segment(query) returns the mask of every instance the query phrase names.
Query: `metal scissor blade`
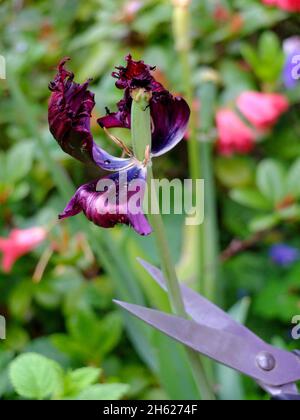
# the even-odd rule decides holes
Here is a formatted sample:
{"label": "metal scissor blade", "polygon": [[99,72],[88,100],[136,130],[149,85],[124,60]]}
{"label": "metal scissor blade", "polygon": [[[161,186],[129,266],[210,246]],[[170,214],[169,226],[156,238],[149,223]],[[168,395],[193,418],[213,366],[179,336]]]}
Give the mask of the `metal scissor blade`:
{"label": "metal scissor blade", "polygon": [[[182,318],[128,303],[116,301],[114,302],[135,316],[140,319],[179,342],[216,361],[249,376],[262,383],[277,386],[295,382],[300,379],[300,360],[293,354],[280,350],[274,348],[262,342],[262,344],[252,340],[245,340],[244,338],[220,329],[210,327],[204,324],[193,321],[186,320]],[[269,353],[276,359],[276,366],[272,371],[267,372],[260,368],[256,361],[258,355],[262,354]]]}
{"label": "metal scissor blade", "polygon": [[[187,313],[197,322],[208,326],[214,328],[220,329],[244,337],[244,339],[255,340],[260,344],[264,343],[263,341],[247,328],[233,320],[228,314],[196,292],[184,285],[181,285],[181,291]],[[167,291],[166,281],[162,272],[158,268],[139,258],[137,259],[140,263],[157,283],[159,284],[161,288]]]}

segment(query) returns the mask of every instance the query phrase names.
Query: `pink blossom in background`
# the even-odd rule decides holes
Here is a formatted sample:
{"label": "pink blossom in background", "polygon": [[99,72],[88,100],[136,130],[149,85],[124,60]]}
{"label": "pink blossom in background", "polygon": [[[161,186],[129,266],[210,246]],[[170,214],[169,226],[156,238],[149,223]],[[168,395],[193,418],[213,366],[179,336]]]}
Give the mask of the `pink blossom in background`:
{"label": "pink blossom in background", "polygon": [[242,121],[235,112],[229,109],[222,109],[217,112],[216,120],[218,133],[218,150],[220,154],[225,155],[231,155],[234,153],[238,153],[245,154],[251,152],[255,144],[255,132]]}
{"label": "pink blossom in background", "polygon": [[137,0],[132,0],[128,2],[127,2],[124,7],[127,13],[133,15],[134,15],[143,7],[143,3],[141,1]]}
{"label": "pink blossom in background", "polygon": [[273,127],[276,123],[281,115],[287,111],[289,107],[288,99],[284,96],[279,94],[267,94],[258,92],[248,91],[240,95],[237,100],[237,108],[254,127],[259,130],[267,130]]}
{"label": "pink blossom in background", "polygon": [[221,4],[217,4],[215,7],[213,14],[215,21],[221,23],[228,22],[228,21],[230,18],[230,13],[228,9],[226,8]]}
{"label": "pink blossom in background", "polygon": [[2,267],[3,271],[7,273],[11,272],[13,266],[18,259],[23,256],[30,252],[40,245],[46,238],[47,234],[46,230],[43,228],[35,227],[30,229],[22,230],[16,229],[12,230],[8,238],[0,238],[0,250],[3,254]]}
{"label": "pink blossom in background", "polygon": [[138,0],[130,0],[125,3],[121,12],[121,16],[120,17],[121,21],[123,21],[127,23],[131,23],[135,18],[138,13],[143,7],[144,5],[142,1]]}
{"label": "pink blossom in background", "polygon": [[263,3],[267,5],[276,6],[281,9],[286,11],[293,12],[300,12],[300,0],[263,0]]}

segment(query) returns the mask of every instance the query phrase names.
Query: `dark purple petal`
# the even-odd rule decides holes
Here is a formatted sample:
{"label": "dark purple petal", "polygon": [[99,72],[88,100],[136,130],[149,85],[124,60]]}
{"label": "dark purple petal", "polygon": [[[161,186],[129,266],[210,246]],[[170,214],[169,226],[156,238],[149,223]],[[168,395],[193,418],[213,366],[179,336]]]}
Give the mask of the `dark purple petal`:
{"label": "dark purple petal", "polygon": [[[146,168],[142,167],[133,166],[127,171],[112,174],[102,179],[84,185],[79,188],[59,218],[64,219],[78,214],[82,211],[89,220],[98,226],[105,228],[111,228],[118,224],[125,224],[134,228],[135,231],[141,235],[148,235],[153,231],[147,220],[142,210],[143,198],[146,186]],[[132,188],[127,190],[128,185]]]}
{"label": "dark purple petal", "polygon": [[118,170],[128,166],[128,160],[116,158],[107,153],[94,142],[90,127],[91,115],[95,105],[94,94],[88,90],[89,81],[81,85],[74,82],[74,74],[65,69],[65,64],[70,59],[66,58],[59,63],[58,72],[54,80],[49,84],[49,88],[52,92],[49,104],[48,116],[50,129],[51,133],[65,152],[83,162],[93,163],[104,169],[111,170]]}
{"label": "dark purple petal", "polygon": [[98,119],[99,125],[103,128],[123,128],[130,129],[131,125],[131,111],[132,99],[130,95],[128,90],[126,90],[124,97],[117,105],[119,111],[112,113],[107,109],[107,115],[103,117]]}
{"label": "dark purple petal", "polygon": [[174,148],[183,138],[187,130],[190,114],[190,109],[186,101],[180,97],[174,97],[170,95],[166,96],[162,96],[159,100],[151,102],[151,113],[153,126],[152,143],[152,156],[160,156]]}
{"label": "dark purple petal", "polygon": [[150,66],[144,63],[144,61],[134,61],[131,55],[128,55],[125,59],[127,63],[127,67],[120,66],[116,68],[117,71],[113,72],[112,76],[117,79],[116,86],[120,89],[130,89],[143,88],[147,90],[151,90],[153,92],[160,92],[165,90],[162,85],[156,81],[151,72],[155,70],[155,67]]}
{"label": "dark purple petal", "polygon": [[101,127],[110,128],[130,128],[131,124],[131,111],[132,99],[130,93],[132,89],[142,87],[152,92],[152,98],[150,102],[152,122],[153,123],[152,140],[152,156],[159,156],[169,151],[179,143],[183,138],[186,132],[190,116],[190,110],[188,105],[184,99],[180,97],[174,97],[159,83],[154,78],[151,73],[154,68],[147,65],[142,61],[138,62],[133,61],[130,55],[126,58],[128,67],[119,67],[117,72],[113,73],[113,76],[118,78],[117,85],[120,89],[125,89],[124,97],[118,104],[118,111],[114,113],[109,113],[97,121]]}

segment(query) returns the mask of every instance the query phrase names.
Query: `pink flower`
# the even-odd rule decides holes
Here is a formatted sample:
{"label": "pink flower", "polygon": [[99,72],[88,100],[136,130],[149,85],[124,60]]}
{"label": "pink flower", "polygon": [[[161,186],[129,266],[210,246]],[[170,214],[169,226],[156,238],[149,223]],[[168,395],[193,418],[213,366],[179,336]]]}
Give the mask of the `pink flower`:
{"label": "pink flower", "polygon": [[219,4],[216,5],[213,14],[213,16],[216,22],[221,23],[228,22],[231,16],[229,10],[219,3]]}
{"label": "pink flower", "polygon": [[18,259],[23,256],[30,252],[42,243],[46,239],[47,233],[44,228],[35,227],[30,229],[22,230],[16,229],[12,230],[8,238],[0,238],[0,250],[3,254],[3,258],[2,265],[3,271],[7,273],[11,272],[13,266]]}
{"label": "pink flower", "polygon": [[289,106],[288,100],[285,96],[278,94],[268,94],[252,91],[248,91],[241,94],[237,100],[237,106],[239,110],[254,127],[259,130],[267,130],[273,127],[276,123],[280,116],[288,110]]}
{"label": "pink flower", "polygon": [[235,112],[229,109],[222,109],[217,112],[216,120],[219,137],[218,142],[218,149],[220,154],[225,155],[230,155],[234,153],[239,153],[244,154],[248,153],[253,149],[255,142],[255,132],[242,121]]}
{"label": "pink flower", "polygon": [[281,9],[286,11],[293,12],[299,12],[300,10],[300,0],[263,0],[263,2],[264,4],[276,6]]}

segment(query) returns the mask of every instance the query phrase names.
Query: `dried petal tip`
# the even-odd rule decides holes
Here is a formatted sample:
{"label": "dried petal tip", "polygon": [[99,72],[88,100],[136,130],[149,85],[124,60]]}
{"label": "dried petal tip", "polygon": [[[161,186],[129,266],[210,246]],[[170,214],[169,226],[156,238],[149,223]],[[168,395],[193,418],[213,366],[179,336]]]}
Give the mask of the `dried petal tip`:
{"label": "dried petal tip", "polygon": [[145,65],[144,61],[134,61],[130,53],[125,59],[127,63],[127,67],[120,66],[115,68],[118,70],[114,72],[113,71],[112,76],[117,79],[116,85],[119,89],[123,89],[130,88],[128,89],[144,88],[148,90],[156,90],[163,87],[158,83],[157,83],[151,73],[156,68],[146,64]]}
{"label": "dried petal tip", "polygon": [[66,78],[70,78],[72,79],[74,78],[74,74],[66,69],[65,66],[66,63],[71,60],[70,57],[64,57],[59,63],[57,67],[57,74],[54,80],[49,83],[49,90],[53,92],[61,90],[63,86],[62,85]]}

